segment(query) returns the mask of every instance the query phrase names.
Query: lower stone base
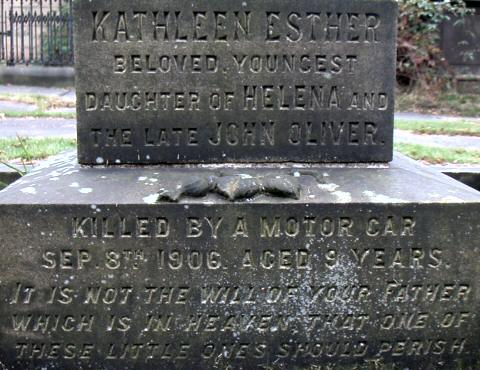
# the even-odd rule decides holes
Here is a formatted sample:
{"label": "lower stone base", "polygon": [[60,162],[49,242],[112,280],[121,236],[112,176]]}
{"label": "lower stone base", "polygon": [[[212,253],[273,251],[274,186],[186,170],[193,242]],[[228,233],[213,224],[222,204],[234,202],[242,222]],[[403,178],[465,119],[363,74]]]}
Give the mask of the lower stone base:
{"label": "lower stone base", "polygon": [[[0,193],[0,228],[2,255],[0,262],[0,362],[7,369],[47,368],[52,369],[290,369],[365,368],[454,369],[478,368],[479,362],[480,194],[448,178],[398,157],[390,166],[327,166],[211,167],[92,169],[75,166],[75,156],[68,156],[45,165]],[[226,199],[233,194],[236,202]]]}

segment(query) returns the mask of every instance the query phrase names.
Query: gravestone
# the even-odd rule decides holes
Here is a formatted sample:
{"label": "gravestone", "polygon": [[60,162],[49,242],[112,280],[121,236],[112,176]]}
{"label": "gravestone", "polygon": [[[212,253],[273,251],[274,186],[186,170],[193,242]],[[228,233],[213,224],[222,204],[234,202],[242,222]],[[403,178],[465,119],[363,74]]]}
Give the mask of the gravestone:
{"label": "gravestone", "polygon": [[[0,319],[0,361],[9,369],[43,368],[162,369],[266,369],[353,368],[359,366],[387,365],[413,369],[440,368],[473,369],[478,358],[479,320],[478,270],[480,199],[479,193],[451,179],[399,158],[388,166],[311,167],[307,170],[302,166],[247,168],[182,168],[146,167],[81,169],[74,155],[48,163],[0,194],[0,220],[3,250]],[[163,193],[172,195],[180,184],[192,184],[192,179],[215,178],[220,189],[223,179],[231,179],[232,195],[239,178],[261,181],[289,176],[296,178],[300,193],[299,199],[274,197],[267,192],[235,203],[213,191],[200,198],[180,197],[177,204],[159,200]]]}
{"label": "gravestone", "polygon": [[470,13],[462,17],[456,16],[450,17],[442,22],[441,27],[441,47],[446,59],[455,75],[456,79],[456,87],[459,94],[480,94],[480,51],[478,48],[478,40],[480,36],[480,0],[466,1],[467,8],[470,8]]}
{"label": "gravestone", "polygon": [[[295,152],[279,145],[263,164],[257,148],[242,147],[243,151],[199,147],[197,155],[174,146],[147,152],[131,134],[112,134],[108,143],[128,143],[132,146],[96,147],[95,136],[84,135],[89,126],[103,130],[108,124],[156,127],[164,122],[181,124],[183,112],[158,113],[83,112],[82,94],[96,94],[93,88],[129,90],[130,75],[113,76],[108,55],[168,51],[172,44],[188,54],[214,55],[223,48],[209,41],[220,23],[210,24],[202,49],[189,41],[199,26],[183,20],[179,36],[188,39],[155,47],[144,32],[140,43],[130,25],[132,19],[148,28],[148,13],[155,11],[180,19],[179,8],[206,15],[193,18],[205,22],[222,12],[279,13],[272,21],[287,19],[290,23],[315,13],[340,15],[339,31],[353,19],[377,19],[379,30],[392,30],[391,34],[379,33],[376,45],[343,39],[334,44],[319,39],[313,44],[337,53],[353,51],[376,67],[349,78],[328,76],[346,91],[366,86],[386,89],[391,85],[393,65],[392,47],[395,24],[394,1],[289,2],[277,0],[249,2],[117,1],[76,1],[79,102],[79,155],[65,154],[42,163],[38,168],[0,193],[0,298],[0,364],[7,369],[380,369],[475,369],[479,367],[480,309],[479,279],[480,193],[397,154],[390,164],[392,136],[389,111],[342,112],[338,117],[346,122],[374,120],[387,130],[377,132],[385,141],[385,148],[342,145]],[[291,85],[303,76],[299,73],[281,76],[227,74],[225,79],[187,72],[188,77],[171,73],[166,86],[197,86],[201,92],[231,84],[260,83],[263,78]],[[94,29],[96,38],[110,35],[107,24],[113,20],[119,33],[130,41],[87,43],[86,32]],[[297,111],[256,112],[265,119],[301,120]],[[257,39],[230,44],[247,55],[259,52],[261,43]],[[157,84],[160,78],[152,72],[152,80],[139,74],[135,81],[144,89]],[[211,115],[244,120],[252,113],[235,110]],[[115,166],[117,159],[122,163],[175,162],[175,165]],[[199,128],[211,120],[210,113],[191,114]],[[302,53],[283,38],[274,50]],[[344,164],[321,163],[341,157],[355,162]],[[322,115],[311,114],[312,125],[322,126]],[[85,167],[77,163],[81,162],[113,165]],[[225,153],[225,160],[249,163],[218,164]],[[252,20],[252,25],[262,28],[262,19]],[[224,26],[228,36],[235,28]],[[298,15],[285,18],[285,11]]]}
{"label": "gravestone", "polygon": [[76,1],[75,34],[79,136],[79,161],[84,164],[138,164],[232,162],[386,162],[392,159],[395,66],[396,4],[392,1],[320,1],[300,0],[295,2],[263,0],[244,2],[237,0],[202,0],[193,2],[185,0],[137,0],[133,8],[131,0],[109,1]]}

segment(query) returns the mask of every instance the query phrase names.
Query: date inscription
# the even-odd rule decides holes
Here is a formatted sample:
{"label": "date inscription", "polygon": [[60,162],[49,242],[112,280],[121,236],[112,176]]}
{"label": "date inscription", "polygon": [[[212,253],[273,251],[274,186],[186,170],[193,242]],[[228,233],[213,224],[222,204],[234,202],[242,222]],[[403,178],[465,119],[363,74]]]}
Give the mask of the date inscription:
{"label": "date inscription", "polygon": [[[444,242],[431,242],[423,237],[427,219],[411,209],[400,212],[347,212],[316,208],[280,213],[263,211],[220,213],[182,207],[182,213],[176,215],[165,209],[160,213],[105,212],[97,208],[75,213],[57,223],[64,242],[61,246],[45,244],[29,253],[29,262],[36,270],[35,279],[16,275],[3,283],[0,291],[3,303],[0,323],[5,343],[18,363],[57,363],[64,367],[85,366],[97,362],[111,368],[139,364],[142,368],[153,369],[159,361],[172,367],[210,368],[214,366],[262,368],[265,362],[275,362],[280,367],[289,364],[335,368],[335,363],[368,364],[381,359],[387,363],[407,364],[413,361],[425,364],[469,357],[476,347],[475,337],[469,334],[478,321],[477,287],[475,278],[459,269],[470,266],[461,248],[451,248]],[[431,224],[430,237],[435,239],[440,231]]]}

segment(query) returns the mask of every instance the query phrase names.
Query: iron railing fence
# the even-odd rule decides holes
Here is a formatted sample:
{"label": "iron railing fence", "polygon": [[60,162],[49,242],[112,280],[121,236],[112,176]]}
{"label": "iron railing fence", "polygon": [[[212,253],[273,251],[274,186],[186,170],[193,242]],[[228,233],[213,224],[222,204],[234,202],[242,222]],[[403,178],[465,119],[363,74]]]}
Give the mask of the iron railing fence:
{"label": "iron railing fence", "polygon": [[9,65],[21,64],[58,65],[73,65],[73,33],[72,0],[0,0],[0,62]]}

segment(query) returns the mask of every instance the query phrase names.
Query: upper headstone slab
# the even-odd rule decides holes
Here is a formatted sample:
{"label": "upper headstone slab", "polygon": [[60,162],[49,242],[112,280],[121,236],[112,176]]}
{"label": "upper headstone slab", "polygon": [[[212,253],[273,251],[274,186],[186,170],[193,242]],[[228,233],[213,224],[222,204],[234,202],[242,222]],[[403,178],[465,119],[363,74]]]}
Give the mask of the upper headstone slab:
{"label": "upper headstone slab", "polygon": [[251,162],[388,162],[392,157],[395,66],[396,2],[391,0],[296,0],[259,0],[251,1],[229,0],[88,0],[75,0],[75,34],[78,111],[79,161],[84,164],[129,164]]}

